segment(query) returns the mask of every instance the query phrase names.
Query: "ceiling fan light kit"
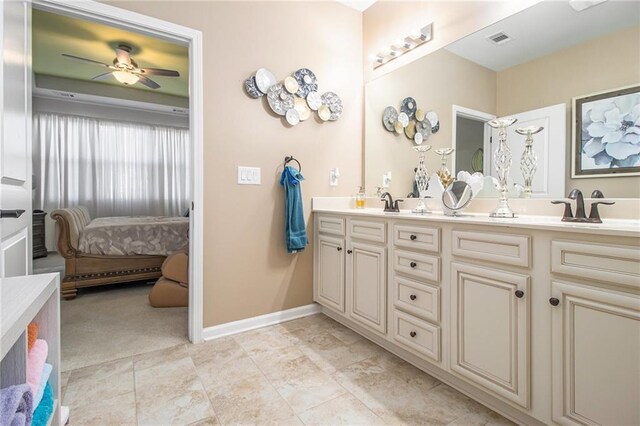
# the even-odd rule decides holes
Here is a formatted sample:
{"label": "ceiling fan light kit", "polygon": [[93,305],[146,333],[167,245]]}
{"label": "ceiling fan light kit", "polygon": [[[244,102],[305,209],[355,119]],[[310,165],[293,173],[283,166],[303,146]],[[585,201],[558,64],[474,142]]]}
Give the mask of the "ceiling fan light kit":
{"label": "ceiling fan light kit", "polygon": [[111,71],[93,77],[92,80],[104,80],[112,76],[119,82],[125,85],[132,85],[140,83],[149,88],[153,89],[157,89],[161,87],[158,83],[145,75],[152,75],[166,77],[180,77],[179,71],[156,68],[139,68],[137,63],[132,59],[130,54],[132,50],[130,46],[123,44],[119,44],[115,50],[116,56],[113,61],[113,65],[111,65],[91,59],[85,58],[63,53],[62,56],[68,59],[105,67],[111,70]]}

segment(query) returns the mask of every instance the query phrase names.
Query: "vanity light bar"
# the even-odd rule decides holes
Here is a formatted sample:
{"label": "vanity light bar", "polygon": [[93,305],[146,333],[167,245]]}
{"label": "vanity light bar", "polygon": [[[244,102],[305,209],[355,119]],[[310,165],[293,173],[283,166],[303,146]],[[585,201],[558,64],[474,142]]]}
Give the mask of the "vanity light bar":
{"label": "vanity light bar", "polygon": [[432,23],[430,23],[422,28],[413,30],[409,35],[398,39],[391,45],[387,48],[384,48],[376,54],[371,55],[369,59],[373,64],[374,69],[396,58],[420,45],[424,44],[432,39]]}

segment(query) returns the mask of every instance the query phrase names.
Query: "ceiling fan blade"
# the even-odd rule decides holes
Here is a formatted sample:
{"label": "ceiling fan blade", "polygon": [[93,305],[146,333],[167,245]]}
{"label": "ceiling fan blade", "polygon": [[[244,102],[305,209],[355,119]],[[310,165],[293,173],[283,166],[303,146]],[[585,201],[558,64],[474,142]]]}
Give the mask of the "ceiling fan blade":
{"label": "ceiling fan blade", "polygon": [[111,68],[111,66],[107,64],[101,62],[86,58],[84,58],[68,54],[63,53],[62,56],[68,59],[79,61],[81,62],[104,66],[104,67]]}
{"label": "ceiling fan blade", "polygon": [[157,89],[160,88],[160,85],[154,81],[142,75],[138,75],[140,83],[148,87],[153,89]]}
{"label": "ceiling fan blade", "polygon": [[108,79],[108,78],[113,76],[112,72],[108,72],[96,76],[92,78],[92,80],[97,81],[103,81]]}
{"label": "ceiling fan blade", "polygon": [[115,50],[116,54],[117,62],[122,64],[131,65],[131,60],[130,55],[128,51],[121,48],[116,48]]}
{"label": "ceiling fan blade", "polygon": [[179,77],[180,75],[179,71],[163,69],[155,68],[143,68],[135,71],[141,74],[146,75],[153,75],[171,77]]}

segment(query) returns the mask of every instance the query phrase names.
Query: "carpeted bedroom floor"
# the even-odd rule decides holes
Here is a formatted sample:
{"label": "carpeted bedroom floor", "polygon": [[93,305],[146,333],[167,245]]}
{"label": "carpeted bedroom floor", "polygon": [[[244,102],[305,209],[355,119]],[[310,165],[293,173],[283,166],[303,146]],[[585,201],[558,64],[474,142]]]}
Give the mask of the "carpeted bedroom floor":
{"label": "carpeted bedroom floor", "polygon": [[98,287],[79,291],[77,298],[69,301],[61,300],[61,345],[62,371],[67,371],[160,349],[171,347],[188,341],[188,308],[153,308],[149,305],[148,295],[153,283],[137,283],[131,284]]}

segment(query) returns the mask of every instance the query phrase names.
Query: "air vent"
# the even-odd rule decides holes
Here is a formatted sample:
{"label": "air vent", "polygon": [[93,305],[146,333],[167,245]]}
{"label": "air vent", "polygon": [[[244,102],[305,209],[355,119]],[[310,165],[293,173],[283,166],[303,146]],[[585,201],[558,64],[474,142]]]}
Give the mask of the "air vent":
{"label": "air vent", "polygon": [[487,37],[489,41],[497,45],[500,45],[508,42],[512,40],[512,38],[505,33],[503,32],[499,32]]}

